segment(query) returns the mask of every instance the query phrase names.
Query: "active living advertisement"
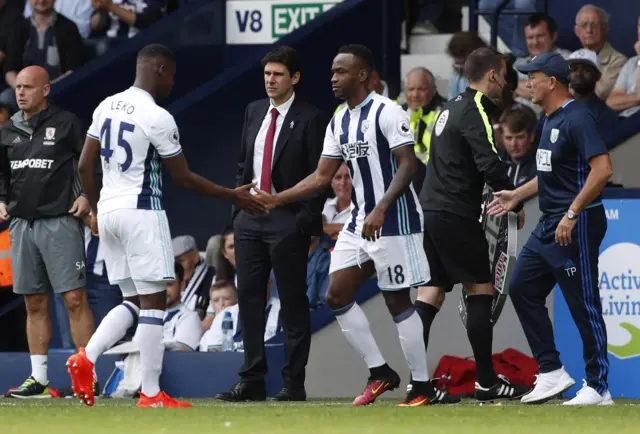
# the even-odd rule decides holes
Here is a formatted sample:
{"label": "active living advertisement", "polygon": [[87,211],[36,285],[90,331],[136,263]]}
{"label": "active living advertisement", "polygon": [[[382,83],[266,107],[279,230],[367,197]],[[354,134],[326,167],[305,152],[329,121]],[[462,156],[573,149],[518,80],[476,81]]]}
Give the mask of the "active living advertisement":
{"label": "active living advertisement", "polygon": [[[640,398],[640,376],[628,374],[632,372],[637,372],[640,367],[640,233],[637,229],[637,217],[640,213],[640,198],[626,198],[622,199],[604,199],[608,228],[600,248],[598,282],[608,341],[607,345],[610,367],[609,381],[611,394],[617,397]],[[554,331],[560,357],[568,372],[576,379],[584,377],[584,363],[582,353],[582,342],[560,290],[557,286],[554,291]],[[575,264],[566,264],[564,272],[569,274],[577,272]],[[576,391],[582,384],[576,384],[570,394]]]}

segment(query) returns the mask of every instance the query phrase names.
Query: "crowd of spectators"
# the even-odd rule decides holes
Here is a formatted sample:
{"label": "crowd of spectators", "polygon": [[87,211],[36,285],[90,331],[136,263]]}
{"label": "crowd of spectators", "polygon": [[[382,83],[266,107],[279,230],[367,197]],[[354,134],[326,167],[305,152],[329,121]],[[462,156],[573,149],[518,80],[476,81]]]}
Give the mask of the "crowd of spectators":
{"label": "crowd of spectators", "polygon": [[[9,107],[11,112],[17,109],[15,98],[15,82],[18,71],[27,66],[36,65],[43,67],[48,72],[53,84],[62,80],[94,57],[104,54],[108,49],[134,36],[141,30],[160,20],[173,7],[175,2],[164,0],[0,0],[0,101],[1,107]],[[0,126],[3,120],[0,107]]]}
{"label": "crowd of spectators", "polygon": [[[517,71],[516,66],[530,62],[533,57],[548,52],[555,52],[567,59],[571,67],[571,90],[576,101],[586,104],[596,119],[600,133],[604,135],[612,132],[621,121],[640,110],[640,16],[637,29],[638,39],[633,48],[637,55],[628,59],[608,41],[610,15],[602,8],[587,3],[577,12],[574,30],[583,47],[573,52],[558,46],[558,28],[554,18],[544,13],[539,12],[517,17],[502,17],[500,22],[510,28],[513,38],[507,41],[513,48],[506,56],[508,69],[501,113],[492,118],[497,144],[510,167],[510,175],[515,185],[520,185],[535,176],[535,155],[540,132],[546,118],[538,106],[531,101],[531,93],[527,85],[527,76]],[[410,70],[404,82],[403,107],[410,115],[412,120],[411,127],[416,137],[416,152],[423,163],[428,164],[429,135],[442,104],[433,85],[435,81],[427,65]],[[467,57],[474,49],[488,45],[480,36],[471,32],[460,31],[453,34],[448,44],[447,53],[451,59],[453,70],[449,78],[447,99],[453,99],[469,85],[463,66]],[[509,7],[530,12],[535,9],[529,0],[514,1]],[[486,9],[495,8],[494,0],[481,1]]]}

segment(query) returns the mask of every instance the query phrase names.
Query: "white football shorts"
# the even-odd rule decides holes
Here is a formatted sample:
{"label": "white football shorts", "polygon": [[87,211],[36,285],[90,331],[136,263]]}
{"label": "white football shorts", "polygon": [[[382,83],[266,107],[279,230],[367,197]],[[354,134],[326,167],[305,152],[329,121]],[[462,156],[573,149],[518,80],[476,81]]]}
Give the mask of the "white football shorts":
{"label": "white football shorts", "polygon": [[174,256],[168,222],[165,212],[161,210],[127,209],[117,209],[98,216],[99,242],[104,255],[104,259],[110,283],[115,284],[130,278],[135,282],[156,282],[174,280]]}
{"label": "white football shorts", "polygon": [[361,265],[368,261],[373,261],[377,273],[378,285],[381,290],[397,290],[409,287],[416,287],[425,285],[430,279],[430,268],[423,247],[423,233],[417,233],[408,235],[388,236],[382,237],[376,241],[368,241],[353,233],[344,230],[339,233],[338,239],[331,256],[330,274],[340,270]]}

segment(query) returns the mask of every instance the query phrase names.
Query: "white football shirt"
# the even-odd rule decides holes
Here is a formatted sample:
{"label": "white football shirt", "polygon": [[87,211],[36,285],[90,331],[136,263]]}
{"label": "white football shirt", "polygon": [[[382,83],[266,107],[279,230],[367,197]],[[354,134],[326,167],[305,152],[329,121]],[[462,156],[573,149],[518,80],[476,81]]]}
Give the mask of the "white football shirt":
{"label": "white football shirt", "polygon": [[[414,137],[410,127],[409,115],[398,105],[388,98],[372,92],[361,104],[353,109],[345,107],[336,113],[327,127],[322,154],[322,158],[331,158],[344,160],[348,166],[353,185],[352,194],[351,216],[345,225],[345,229],[351,233],[361,234],[365,218],[374,208],[386,192],[398,168],[398,163],[392,152],[396,148],[414,145]],[[422,232],[423,228],[423,216],[416,193],[410,183],[409,189],[387,210],[381,236],[405,235]]]}
{"label": "white football shirt", "polygon": [[185,346],[193,351],[196,351],[203,333],[201,321],[197,313],[181,305],[178,307],[165,311],[163,333],[163,342],[174,342]]}
{"label": "white football shirt", "polygon": [[158,105],[149,93],[134,86],[125,91],[107,98],[94,111],[92,123],[87,133],[88,136],[99,141],[101,145],[101,160],[103,172],[103,185],[98,206],[99,215],[118,209],[139,209],[162,210],[162,165],[161,158],[168,158],[178,155],[182,150],[179,141],[178,128],[172,115]]}

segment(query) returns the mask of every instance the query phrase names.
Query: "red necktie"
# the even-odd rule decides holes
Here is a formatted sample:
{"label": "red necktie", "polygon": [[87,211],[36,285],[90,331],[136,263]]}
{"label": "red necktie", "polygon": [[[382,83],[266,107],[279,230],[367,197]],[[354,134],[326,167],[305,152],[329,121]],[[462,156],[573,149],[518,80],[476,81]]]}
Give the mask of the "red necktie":
{"label": "red necktie", "polygon": [[260,189],[268,193],[271,193],[271,174],[274,140],[276,125],[276,121],[278,114],[277,108],[272,108],[271,113],[272,117],[271,122],[267,131],[264,148],[260,185]]}

